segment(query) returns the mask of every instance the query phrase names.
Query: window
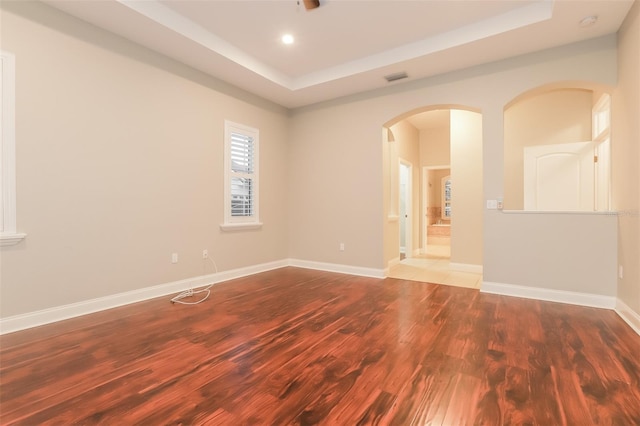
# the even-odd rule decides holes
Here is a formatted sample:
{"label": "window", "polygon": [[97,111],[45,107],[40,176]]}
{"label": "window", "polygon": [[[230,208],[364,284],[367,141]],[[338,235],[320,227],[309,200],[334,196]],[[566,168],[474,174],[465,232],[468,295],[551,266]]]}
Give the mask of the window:
{"label": "window", "polygon": [[0,143],[0,246],[17,244],[27,235],[16,232],[16,204],[15,163],[15,56],[8,52],[0,51],[0,114],[1,118]]}
{"label": "window", "polygon": [[452,217],[451,212],[452,199],[451,194],[451,176],[449,175],[441,178],[441,182],[442,190],[441,188],[442,199],[441,203],[442,209],[441,215],[443,220],[451,220]]}
{"label": "window", "polygon": [[594,144],[594,158],[595,164],[594,171],[595,191],[594,198],[596,211],[606,211],[610,210],[610,176],[611,172],[610,159],[610,144],[610,109],[611,101],[610,94],[603,94],[595,105],[592,112],[592,136]]}
{"label": "window", "polygon": [[225,196],[224,204],[225,212],[224,216],[225,222],[221,227],[225,230],[248,229],[253,229],[261,227],[259,216],[259,130],[225,120]]}

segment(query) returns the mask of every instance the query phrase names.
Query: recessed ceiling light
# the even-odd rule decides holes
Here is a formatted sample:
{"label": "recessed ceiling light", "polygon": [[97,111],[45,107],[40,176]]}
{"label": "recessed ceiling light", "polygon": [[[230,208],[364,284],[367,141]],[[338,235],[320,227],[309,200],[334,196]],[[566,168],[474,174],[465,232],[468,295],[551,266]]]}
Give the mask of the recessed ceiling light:
{"label": "recessed ceiling light", "polygon": [[580,27],[586,27],[594,25],[597,21],[598,20],[598,16],[592,15],[593,16],[588,16],[583,18],[579,23]]}
{"label": "recessed ceiling light", "polygon": [[289,34],[284,34],[281,39],[284,44],[288,45],[293,44],[294,40],[294,39],[293,35]]}

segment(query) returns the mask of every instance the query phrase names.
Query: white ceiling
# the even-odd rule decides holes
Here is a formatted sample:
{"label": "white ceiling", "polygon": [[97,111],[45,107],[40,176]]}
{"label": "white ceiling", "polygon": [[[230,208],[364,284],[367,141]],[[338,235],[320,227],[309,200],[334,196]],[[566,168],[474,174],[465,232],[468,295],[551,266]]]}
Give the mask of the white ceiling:
{"label": "white ceiling", "polygon": [[[293,108],[464,68],[521,54],[617,32],[634,0],[410,0],[320,0],[320,8],[308,11],[295,0],[43,0],[49,4],[68,13],[175,59],[224,81],[289,108]],[[406,72],[410,78],[389,84],[383,76],[402,71]],[[581,28],[579,21],[590,15],[598,16],[597,24]],[[284,33],[290,33],[297,39],[293,45],[286,46],[279,40]]]}

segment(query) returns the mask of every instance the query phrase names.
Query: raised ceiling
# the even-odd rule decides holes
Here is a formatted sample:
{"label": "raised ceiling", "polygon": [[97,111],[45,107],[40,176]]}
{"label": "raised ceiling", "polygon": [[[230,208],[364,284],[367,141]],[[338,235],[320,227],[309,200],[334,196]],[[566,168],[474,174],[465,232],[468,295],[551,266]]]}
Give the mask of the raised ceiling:
{"label": "raised ceiling", "polygon": [[[293,108],[422,78],[522,54],[617,32],[634,0],[508,0],[489,1],[481,0],[320,0],[320,8],[308,11],[295,0],[87,0],[71,1],[47,0],[47,4],[177,60],[231,84],[288,108]],[[404,71],[409,78],[388,84],[383,76]],[[579,21],[588,16],[599,17],[594,25],[583,27]],[[281,37],[285,33],[293,34],[296,41],[291,45],[282,44]]]}

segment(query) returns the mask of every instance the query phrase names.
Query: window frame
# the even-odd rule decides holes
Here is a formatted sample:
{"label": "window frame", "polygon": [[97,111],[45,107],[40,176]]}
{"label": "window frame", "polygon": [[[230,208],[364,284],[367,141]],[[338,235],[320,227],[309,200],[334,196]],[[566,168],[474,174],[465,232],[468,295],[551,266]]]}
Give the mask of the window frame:
{"label": "window frame", "polygon": [[0,246],[7,246],[17,244],[25,238],[26,234],[17,232],[16,221],[16,189],[15,164],[15,55],[0,49],[1,85],[0,89],[2,106],[0,113],[1,120],[0,160]]}
{"label": "window frame", "polygon": [[[262,227],[259,214],[259,195],[260,191],[259,178],[259,130],[246,125],[225,120],[224,127],[224,223],[220,225],[222,230],[227,231],[258,229]],[[252,138],[253,147],[252,166],[252,171],[249,173],[243,173],[232,170],[231,164],[232,134],[238,134]],[[231,191],[232,179],[238,177],[247,178],[248,174],[251,181],[252,193],[251,198],[252,208],[251,206],[252,214],[247,216],[236,216],[232,215],[232,196]]]}
{"label": "window frame", "polygon": [[595,104],[592,109],[592,137],[594,148],[594,211],[611,211],[611,95],[608,93],[603,93]]}

